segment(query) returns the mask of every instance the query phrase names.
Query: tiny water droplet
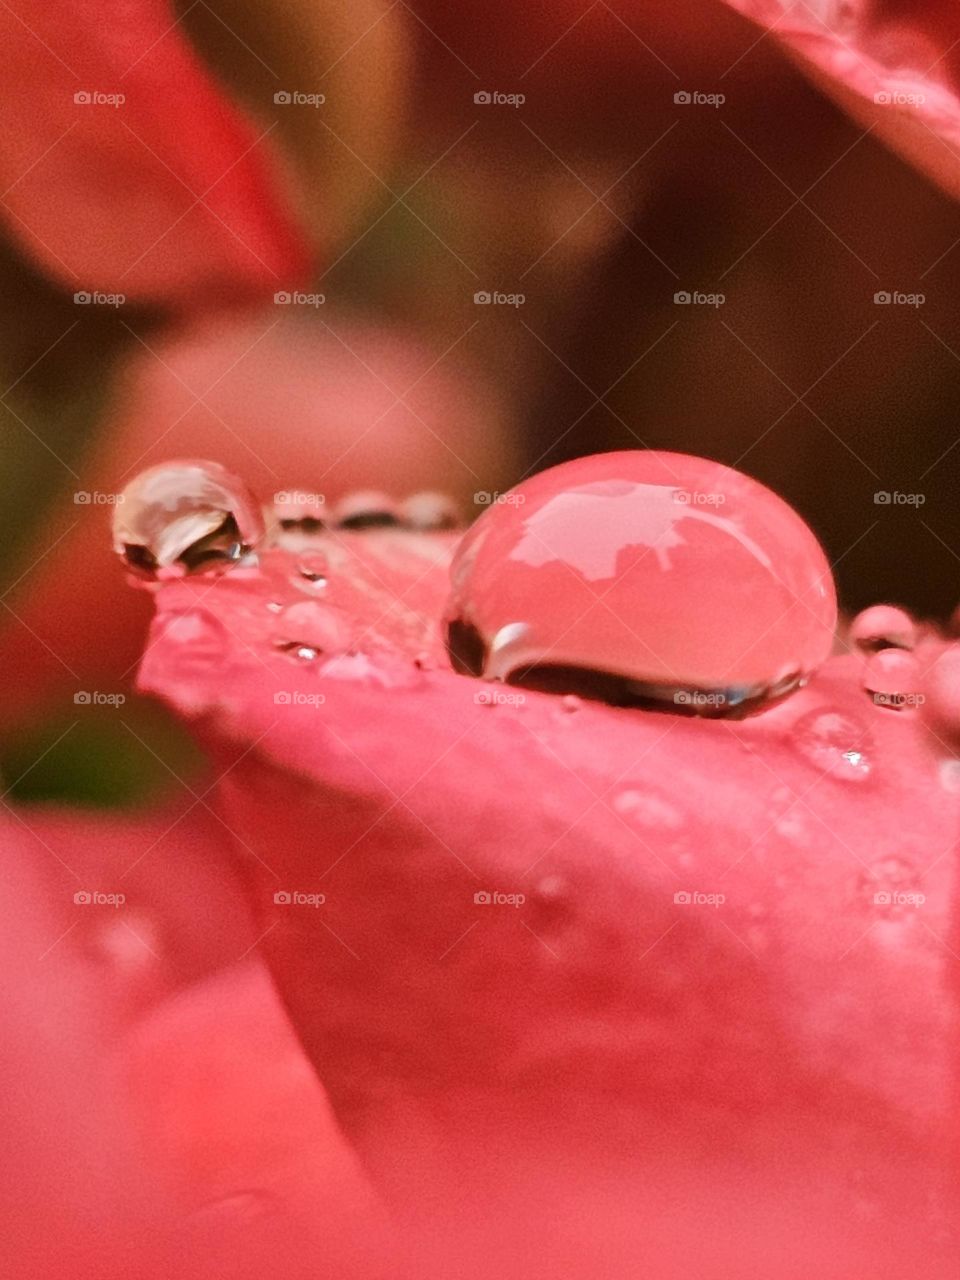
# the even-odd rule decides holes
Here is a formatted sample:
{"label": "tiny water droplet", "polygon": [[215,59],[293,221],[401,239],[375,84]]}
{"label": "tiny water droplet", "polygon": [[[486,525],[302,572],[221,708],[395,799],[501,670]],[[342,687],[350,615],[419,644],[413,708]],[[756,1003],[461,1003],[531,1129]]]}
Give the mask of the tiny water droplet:
{"label": "tiny water droplet", "polygon": [[267,610],[274,613],[279,613],[284,607],[282,603],[278,601],[269,601],[266,605]]}
{"label": "tiny water droplet", "polygon": [[616,812],[639,824],[676,830],[683,826],[683,818],[679,811],[667,801],[653,793],[632,789],[628,789],[617,793],[613,801],[613,807]]}
{"label": "tiny water droplet", "polygon": [[337,504],[334,513],[339,528],[359,530],[400,526],[401,520],[398,505],[385,494],[374,491],[360,491],[346,496]]}
{"label": "tiny water droplet", "polygon": [[323,531],[327,523],[327,508],[323,495],[300,490],[282,491],[275,495],[271,513],[274,526],[280,528],[280,542],[284,541],[283,534],[301,534],[312,535]]}
{"label": "tiny water droplet", "polygon": [[400,512],[403,523],[414,530],[428,532],[446,531],[458,528],[462,522],[459,508],[452,498],[442,493],[430,492],[422,492],[410,496],[403,502]]}
{"label": "tiny water droplet", "polygon": [[865,726],[851,717],[836,711],[819,709],[808,712],[795,723],[791,736],[801,754],[817,767],[841,781],[864,781],[870,775],[872,767],[871,753],[872,741]]}
{"label": "tiny water droplet", "polygon": [[320,653],[340,653],[348,647],[352,638],[352,630],[345,617],[331,606],[309,601],[302,601],[287,607],[277,616],[273,624],[271,633],[275,646],[310,661]]}
{"label": "tiny water droplet", "polygon": [[568,694],[563,696],[561,700],[561,707],[564,713],[573,714],[579,711],[583,705],[580,697]]}
{"label": "tiny water droplet", "polygon": [[188,460],[165,463],[140,473],[124,490],[114,510],[113,535],[114,549],[136,575],[151,580],[190,574],[220,572],[245,560],[265,533],[261,510],[245,483],[216,463]]}
{"label": "tiny water droplet", "polygon": [[299,578],[309,583],[318,589],[326,587],[328,578],[328,563],[325,557],[319,554],[308,554],[299,557],[296,563],[296,572]]}
{"label": "tiny water droplet", "polygon": [[828,561],[810,529],[785,502],[758,482],[718,463],[682,454],[634,450],[582,458],[538,474],[489,507],[462,539],[451,568],[452,592],[446,616],[449,649],[455,669],[468,674],[624,702],[651,700],[671,710],[715,715],[784,694],[803,683],[830,653],[836,621],[836,597]]}

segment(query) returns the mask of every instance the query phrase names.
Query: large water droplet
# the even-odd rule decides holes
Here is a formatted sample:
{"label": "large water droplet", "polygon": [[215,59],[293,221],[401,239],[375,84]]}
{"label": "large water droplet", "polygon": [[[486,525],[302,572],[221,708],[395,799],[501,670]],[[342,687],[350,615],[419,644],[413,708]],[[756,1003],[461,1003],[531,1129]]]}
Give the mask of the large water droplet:
{"label": "large water droplet", "polygon": [[871,751],[872,741],[867,728],[855,719],[839,712],[821,709],[808,712],[797,721],[792,730],[791,738],[802,755],[819,768],[839,780],[859,782],[866,780],[872,769]]}
{"label": "large water droplet", "polygon": [[452,593],[447,615],[449,649],[455,665],[462,672],[617,701],[652,699],[679,711],[717,715],[792,690],[809,676],[830,653],[836,619],[836,598],[830,568],[811,530],[787,504],[759,483],[718,463],[672,452],[638,451],[596,455],[559,466],[526,481],[485,512],[462,540],[452,567]]}
{"label": "large water droplet", "polygon": [[220,572],[242,560],[264,535],[264,525],[259,505],[244,483],[216,463],[190,460],[164,463],[140,473],[124,490],[116,506],[113,521],[114,548],[132,570],[149,579],[205,572]]}

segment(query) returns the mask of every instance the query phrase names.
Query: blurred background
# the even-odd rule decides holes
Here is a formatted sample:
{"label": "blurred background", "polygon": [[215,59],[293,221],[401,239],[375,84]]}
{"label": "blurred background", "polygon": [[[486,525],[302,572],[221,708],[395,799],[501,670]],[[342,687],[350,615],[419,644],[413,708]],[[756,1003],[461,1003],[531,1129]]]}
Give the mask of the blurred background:
{"label": "blurred background", "polygon": [[[472,517],[477,493],[506,489],[527,473],[589,451],[650,446],[702,453],[739,467],[774,487],[807,517],[827,546],[847,608],[888,599],[943,617],[957,604],[957,414],[960,403],[960,218],[942,176],[956,167],[952,122],[921,120],[924,176],[888,146],[900,116],[850,117],[794,60],[779,38],[723,4],[541,0],[518,9],[504,0],[249,3],[133,4],[103,33],[97,4],[4,7],[0,349],[3,477],[0,642],[6,690],[0,767],[20,800],[58,798],[110,805],[153,796],[196,763],[178,730],[131,688],[148,621],[149,601],[127,588],[109,550],[110,503],[140,467],[183,454],[218,459],[245,476],[263,498],[294,485],[335,498],[355,488],[448,489]],[[910,66],[944,96],[956,61],[949,7],[882,4],[800,16],[821,40],[835,34],[857,67]],[[126,695],[123,729],[114,707],[76,706],[75,693],[89,690]],[[841,99],[857,77],[837,63]],[[747,5],[780,23],[784,6]],[[878,505],[877,491],[915,497]],[[875,294],[914,299],[878,305]]]}

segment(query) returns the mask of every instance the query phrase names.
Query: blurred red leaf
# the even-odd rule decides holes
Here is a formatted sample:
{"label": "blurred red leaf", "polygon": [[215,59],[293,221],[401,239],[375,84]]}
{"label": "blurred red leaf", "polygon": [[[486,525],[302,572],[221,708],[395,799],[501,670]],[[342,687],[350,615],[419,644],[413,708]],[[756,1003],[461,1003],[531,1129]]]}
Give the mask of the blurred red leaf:
{"label": "blurred red leaf", "polygon": [[953,197],[960,200],[960,103],[955,75],[958,64],[956,49],[960,34],[960,14],[947,2],[926,6],[913,3],[875,3],[865,0],[823,6],[786,0],[727,0],[733,7],[751,19],[786,47],[804,72],[867,130],[873,131]]}
{"label": "blurred red leaf", "polygon": [[233,107],[187,43],[173,9],[163,0],[136,0],[106,15],[95,0],[55,3],[22,2],[0,9],[0,77],[5,126],[0,141],[3,205],[11,230],[47,270],[73,291],[119,293],[141,302],[184,306],[269,293],[304,279],[310,259],[302,234],[291,215],[266,128],[256,131]]}

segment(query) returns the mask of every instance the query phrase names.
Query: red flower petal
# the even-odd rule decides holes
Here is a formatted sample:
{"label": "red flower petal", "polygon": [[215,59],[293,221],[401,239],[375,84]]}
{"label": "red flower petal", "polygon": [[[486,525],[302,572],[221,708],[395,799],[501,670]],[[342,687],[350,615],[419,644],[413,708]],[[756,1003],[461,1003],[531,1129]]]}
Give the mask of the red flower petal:
{"label": "red flower petal", "polygon": [[135,0],[106,16],[94,0],[59,3],[20,2],[0,8],[0,63],[5,121],[0,147],[4,210],[11,228],[44,266],[72,290],[119,293],[144,302],[188,304],[215,292],[221,299],[288,288],[308,272],[308,251],[282,196],[269,140],[239,116],[190,48],[165,0]]}
{"label": "red flower petal", "polygon": [[731,6],[761,25],[788,48],[801,68],[866,129],[875,130],[898,152],[955,198],[960,198],[960,102],[955,77],[960,23],[951,5],[879,5],[866,0],[824,5],[784,0],[726,0]]}
{"label": "red flower petal", "polygon": [[[251,955],[257,939],[232,871],[220,858],[224,827],[210,817],[199,818],[185,806],[144,817],[107,819],[71,811],[9,810],[0,823],[4,854],[0,901],[0,946],[8,987],[0,1011],[8,1069],[0,1110],[10,1150],[0,1179],[1,1257],[9,1274],[169,1276],[174,1251],[178,1274],[203,1277],[228,1265],[231,1276],[297,1276],[302,1255],[321,1248],[340,1262],[361,1259],[378,1246],[380,1209],[331,1117],[328,1105],[260,963]],[[44,1229],[51,1202],[58,1204],[58,1232]]]}
{"label": "red flower petal", "polygon": [[[266,552],[260,570],[163,586],[141,681],[191,718],[227,772],[220,787],[228,819],[263,862],[246,860],[275,978],[340,1116],[377,1176],[408,1206],[441,1189],[452,1215],[485,1204],[505,1215],[546,1195],[565,1205],[593,1203],[601,1226],[613,1211],[600,1183],[633,1178],[631,1240],[662,1228],[663,1195],[704,1195],[703,1143],[724,1162],[724,1188],[707,1176],[714,1212],[733,1216],[709,1247],[747,1249],[767,1199],[798,1196],[823,1225],[825,1244],[801,1248],[788,1228],[778,1242],[785,1276],[798,1259],[843,1262],[833,1275],[849,1276],[913,1245],[917,1221],[927,1222],[945,1171],[957,1043],[949,930],[951,859],[958,810],[912,717],[877,707],[861,689],[856,659],[833,658],[807,688],[749,721],[700,721],[513,690],[497,704],[484,686],[449,671],[437,637],[449,540],[388,532],[327,535],[328,581],[318,604],[354,632],[351,644],[306,663],[276,650],[276,603],[307,599],[293,552]],[[871,1228],[849,1224],[862,1202],[886,1223],[882,1251]],[[674,1275],[683,1254],[663,1244]],[[570,1273],[593,1275],[581,1258]]]}

